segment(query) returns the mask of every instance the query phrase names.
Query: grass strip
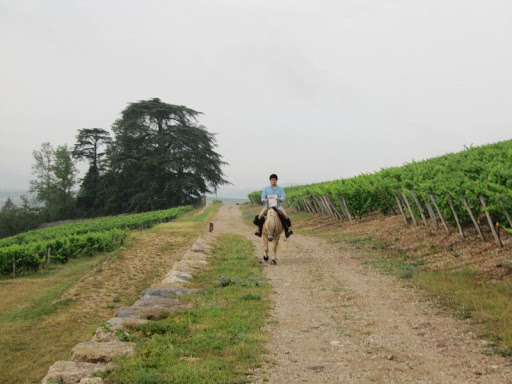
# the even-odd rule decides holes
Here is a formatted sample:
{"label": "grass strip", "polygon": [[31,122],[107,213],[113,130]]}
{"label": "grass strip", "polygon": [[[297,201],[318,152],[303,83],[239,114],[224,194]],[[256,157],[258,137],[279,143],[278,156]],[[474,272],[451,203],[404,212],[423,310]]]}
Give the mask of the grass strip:
{"label": "grass strip", "polygon": [[262,364],[266,351],[267,335],[261,330],[267,320],[271,304],[269,297],[271,288],[264,276],[262,266],[254,256],[254,248],[251,242],[241,236],[228,234],[220,237],[211,257],[209,267],[192,282],[193,287],[201,289],[203,293],[190,296],[184,299],[190,304],[191,308],[162,320],[152,322],[131,330],[129,339],[138,344],[136,356],[121,358],[118,366],[105,377],[106,383],[233,383],[247,382],[250,374]]}

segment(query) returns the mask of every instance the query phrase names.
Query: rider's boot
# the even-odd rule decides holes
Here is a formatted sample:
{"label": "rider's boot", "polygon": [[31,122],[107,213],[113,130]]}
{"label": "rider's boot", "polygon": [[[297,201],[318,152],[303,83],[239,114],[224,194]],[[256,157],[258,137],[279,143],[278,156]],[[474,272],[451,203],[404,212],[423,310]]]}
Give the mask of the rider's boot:
{"label": "rider's boot", "polygon": [[292,224],[291,223],[290,219],[287,217],[285,217],[284,222],[285,233],[285,237],[287,238],[293,234],[293,232],[290,228]]}
{"label": "rider's boot", "polygon": [[255,235],[259,237],[263,236],[262,235],[262,230],[264,222],[264,219],[262,218],[260,219],[258,215],[256,215],[254,220],[253,223],[258,226],[258,231],[255,232]]}

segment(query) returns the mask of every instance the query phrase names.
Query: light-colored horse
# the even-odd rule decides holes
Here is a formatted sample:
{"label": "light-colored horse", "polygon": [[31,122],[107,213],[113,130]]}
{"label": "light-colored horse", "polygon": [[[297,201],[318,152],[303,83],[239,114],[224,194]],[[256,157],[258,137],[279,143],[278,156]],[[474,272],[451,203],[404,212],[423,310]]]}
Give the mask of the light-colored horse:
{"label": "light-colored horse", "polygon": [[269,257],[268,248],[269,242],[273,242],[273,257],[270,264],[277,264],[277,249],[280,237],[283,231],[283,226],[280,219],[278,212],[271,208],[268,210],[265,222],[263,226],[262,236],[264,248],[264,253],[263,260],[268,261]]}

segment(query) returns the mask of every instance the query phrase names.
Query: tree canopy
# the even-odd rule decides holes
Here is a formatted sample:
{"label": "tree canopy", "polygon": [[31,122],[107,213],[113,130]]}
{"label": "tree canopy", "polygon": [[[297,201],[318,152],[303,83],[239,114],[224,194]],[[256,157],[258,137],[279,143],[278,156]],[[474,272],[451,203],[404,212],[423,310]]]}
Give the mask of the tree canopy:
{"label": "tree canopy", "polygon": [[115,137],[109,148],[108,155],[115,187],[109,201],[116,205],[116,210],[125,211],[143,211],[193,203],[204,193],[216,191],[219,186],[227,183],[221,168],[226,163],[221,160],[221,156],[214,150],[217,146],[215,135],[207,131],[205,127],[198,124],[197,118],[201,113],[184,106],[168,104],[155,97],[154,99],[129,104],[112,128]]}

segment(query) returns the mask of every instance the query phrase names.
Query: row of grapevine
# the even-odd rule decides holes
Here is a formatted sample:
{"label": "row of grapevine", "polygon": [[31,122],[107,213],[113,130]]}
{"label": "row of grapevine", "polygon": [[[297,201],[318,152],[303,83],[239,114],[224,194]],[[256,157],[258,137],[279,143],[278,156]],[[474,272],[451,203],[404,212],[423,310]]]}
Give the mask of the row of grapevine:
{"label": "row of grapevine", "polygon": [[[477,218],[487,212],[495,222],[506,222],[507,208],[512,207],[512,140],[478,147],[470,147],[461,152],[412,163],[399,167],[385,169],[372,174],[364,174],[351,178],[309,185],[298,186],[285,188],[288,203],[301,210],[307,210],[306,203],[319,205],[318,197],[326,197],[339,214],[347,210],[355,217],[361,217],[377,210],[385,214],[391,211],[400,215],[400,206],[406,208],[406,200],[412,202],[410,214],[405,210],[409,218],[422,216],[429,204],[434,210],[433,200],[437,202],[439,210],[438,217],[442,216],[448,221],[455,225],[458,219],[461,225],[473,223],[471,213]],[[248,197],[253,202],[259,202],[261,192],[253,192]],[[419,206],[414,202],[416,198],[419,202]],[[458,218],[454,215],[454,209],[458,214]],[[469,212],[465,203],[471,208]],[[482,200],[486,203],[484,208]]]}
{"label": "row of grapevine", "polygon": [[172,220],[190,211],[193,206],[183,206],[169,209],[142,213],[115,216],[85,220],[69,224],[50,227],[29,231],[13,236],[0,239],[0,248],[16,244],[23,244],[67,236],[85,234],[93,232],[104,232],[113,229],[120,229],[127,230],[148,228],[158,223]]}
{"label": "row of grapevine", "polygon": [[166,210],[88,220],[70,224],[52,227],[28,232],[8,238],[3,239],[0,243],[0,275],[16,275],[29,270],[36,271],[43,265],[51,260],[65,263],[70,258],[86,255],[92,255],[99,252],[116,250],[123,242],[131,229],[148,228],[158,223],[172,220],[190,211],[192,207],[186,206]]}

